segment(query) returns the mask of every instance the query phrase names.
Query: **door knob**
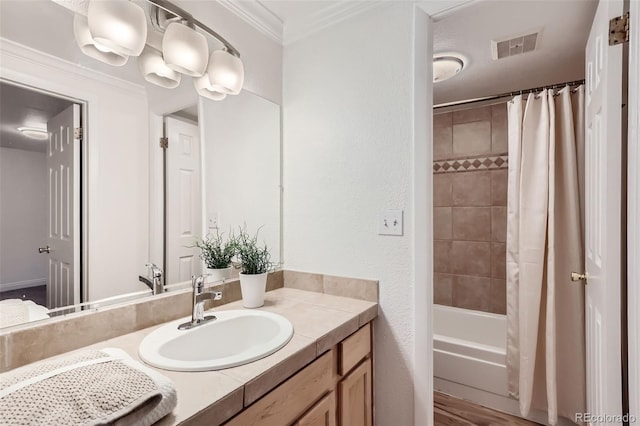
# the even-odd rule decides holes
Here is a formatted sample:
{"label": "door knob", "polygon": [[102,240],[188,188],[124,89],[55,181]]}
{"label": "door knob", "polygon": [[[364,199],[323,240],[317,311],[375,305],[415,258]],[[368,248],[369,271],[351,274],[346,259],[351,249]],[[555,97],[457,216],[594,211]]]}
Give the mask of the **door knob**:
{"label": "door knob", "polygon": [[40,247],[38,248],[38,252],[42,254],[43,253],[50,253],[50,248],[48,245],[45,247]]}
{"label": "door knob", "polygon": [[576,272],[572,272],[571,275],[571,281],[586,281],[587,279],[587,274],[585,273],[581,274]]}

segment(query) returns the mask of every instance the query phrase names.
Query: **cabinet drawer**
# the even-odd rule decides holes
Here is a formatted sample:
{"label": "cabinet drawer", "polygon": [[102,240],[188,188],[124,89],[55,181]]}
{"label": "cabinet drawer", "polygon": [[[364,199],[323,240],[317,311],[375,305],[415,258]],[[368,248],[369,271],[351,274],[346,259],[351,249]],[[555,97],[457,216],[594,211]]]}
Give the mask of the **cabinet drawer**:
{"label": "cabinet drawer", "polygon": [[339,344],[339,353],[338,372],[342,377],[346,374],[371,352],[371,334],[370,323],[368,323]]}

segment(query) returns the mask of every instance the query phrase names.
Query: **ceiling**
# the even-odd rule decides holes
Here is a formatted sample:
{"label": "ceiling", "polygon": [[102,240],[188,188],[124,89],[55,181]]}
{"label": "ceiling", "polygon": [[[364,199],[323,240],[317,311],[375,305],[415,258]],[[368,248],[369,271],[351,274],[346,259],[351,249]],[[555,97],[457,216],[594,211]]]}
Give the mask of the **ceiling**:
{"label": "ceiling", "polygon": [[[454,51],[461,53],[468,59],[468,63],[460,74],[449,80],[434,85],[434,104],[478,98],[535,87],[584,79],[584,50],[598,0],[567,0],[559,1],[519,0],[503,1],[489,0],[475,2],[452,13],[434,24],[434,53]],[[535,51],[494,61],[491,56],[491,40],[542,29]]]}
{"label": "ceiling", "polygon": [[0,83],[0,147],[4,147],[39,152],[46,152],[46,140],[34,140],[23,135],[16,129],[20,127],[30,127],[46,129],[46,123],[73,103],[69,101],[5,83]]}

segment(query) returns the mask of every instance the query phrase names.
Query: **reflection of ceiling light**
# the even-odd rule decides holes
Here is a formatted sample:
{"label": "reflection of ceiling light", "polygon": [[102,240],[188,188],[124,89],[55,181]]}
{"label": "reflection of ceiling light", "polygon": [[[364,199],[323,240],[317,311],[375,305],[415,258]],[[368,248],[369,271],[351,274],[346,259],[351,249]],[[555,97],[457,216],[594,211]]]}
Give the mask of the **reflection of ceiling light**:
{"label": "reflection of ceiling light", "polygon": [[210,56],[207,73],[208,73],[210,82],[213,88],[219,92],[235,95],[240,93],[244,80],[244,70],[242,61],[237,57],[224,50],[215,50]]}
{"label": "reflection of ceiling light", "polygon": [[48,134],[47,130],[43,129],[27,127],[18,127],[18,130],[24,135],[30,138],[34,139],[43,140],[48,139]]}
{"label": "reflection of ceiling light", "polygon": [[446,55],[434,55],[433,62],[433,82],[436,83],[447,80],[457,75],[464,67],[465,63],[463,59],[456,55],[448,54]]}
{"label": "reflection of ceiling light", "polygon": [[209,75],[207,73],[201,77],[193,79],[194,85],[199,95],[216,101],[220,101],[225,99],[227,95],[218,91],[214,89],[210,83]]}

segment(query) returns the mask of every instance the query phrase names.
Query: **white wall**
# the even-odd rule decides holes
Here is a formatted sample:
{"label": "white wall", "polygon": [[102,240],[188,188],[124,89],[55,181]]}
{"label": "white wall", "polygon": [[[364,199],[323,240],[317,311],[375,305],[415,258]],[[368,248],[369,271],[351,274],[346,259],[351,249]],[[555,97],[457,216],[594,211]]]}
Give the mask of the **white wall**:
{"label": "white wall", "polygon": [[[228,236],[230,227],[237,236],[239,226],[246,224],[248,233],[253,234],[260,228],[258,238],[259,244],[266,243],[272,255],[271,261],[280,262],[280,141],[280,106],[244,90],[240,95],[227,98],[223,103],[202,99],[199,113],[202,135],[204,158],[204,188],[206,203],[204,214],[218,215],[220,232]],[[211,229],[206,229],[205,233],[216,233]]]}
{"label": "white wall", "polygon": [[46,285],[47,267],[47,257],[38,253],[37,248],[46,245],[47,239],[47,188],[46,157],[45,153],[0,147],[0,290],[4,291],[34,285]]}
{"label": "white wall", "polygon": [[148,205],[149,181],[148,130],[149,122],[146,96],[142,87],[108,77],[3,40],[0,46],[0,76],[18,82],[88,102],[87,126],[88,142],[88,206],[89,218],[88,233],[90,300],[146,289],[137,279],[138,274],[145,272],[144,265],[148,258]]}
{"label": "white wall", "polygon": [[[427,259],[414,259],[413,174],[414,161],[413,36],[414,21],[413,6],[410,2],[399,2],[343,21],[322,32],[284,47],[284,230],[285,268],[380,280],[380,316],[376,323],[375,366],[376,425],[413,426],[414,416],[413,381],[414,321],[413,312],[414,264],[426,265]],[[387,208],[404,209],[405,234],[401,237],[378,236],[376,225],[378,213]],[[423,104],[430,93],[421,93]],[[428,358],[417,362],[429,363]]]}

